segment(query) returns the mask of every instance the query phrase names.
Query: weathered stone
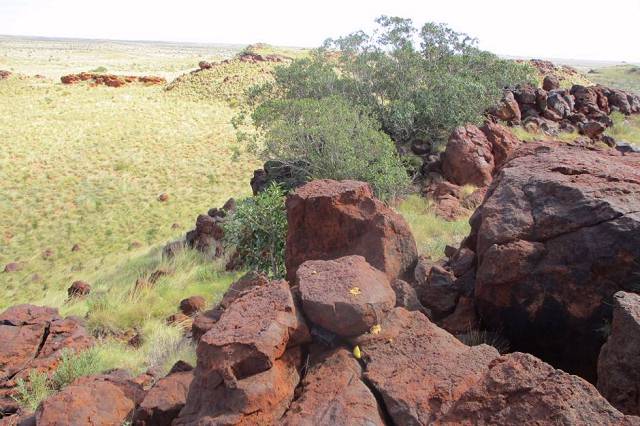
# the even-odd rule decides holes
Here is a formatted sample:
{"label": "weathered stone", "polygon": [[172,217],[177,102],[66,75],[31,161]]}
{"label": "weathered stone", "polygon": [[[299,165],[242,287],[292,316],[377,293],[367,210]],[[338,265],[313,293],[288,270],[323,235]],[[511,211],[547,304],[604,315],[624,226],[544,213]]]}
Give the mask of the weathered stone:
{"label": "weathered stone", "polygon": [[613,297],[613,319],[611,325],[611,333],[607,341],[601,349],[598,361],[598,376],[597,387],[601,394],[608,399],[610,403],[625,414],[640,415],[640,295],[632,293],[618,292]]}
{"label": "weathered stone", "polygon": [[287,279],[294,283],[297,269],[306,260],[328,260],[350,255],[362,255],[369,264],[385,273],[390,280],[410,274],[417,260],[417,248],[409,227],[403,218],[374,197],[370,186],[364,182],[350,181],[315,180],[301,187],[288,197],[287,202],[288,232],[286,250]]}
{"label": "weathered stone", "polygon": [[363,335],[352,342],[360,347],[366,367],[365,378],[373,386],[383,399],[387,412],[396,425],[423,425],[430,424],[448,411],[455,402],[461,396],[482,377],[490,361],[500,356],[495,349],[485,345],[473,347],[466,346],[451,335],[430,322],[425,316],[417,312],[409,312],[401,308],[396,308],[382,321],[380,333]]}
{"label": "weathered stone", "polygon": [[310,321],[340,336],[356,336],[369,331],[372,326],[379,324],[384,317],[395,305],[395,294],[385,274],[369,265],[362,256],[348,256],[333,260],[307,261],[298,268],[296,280],[299,286],[303,309]]}
{"label": "weathered stone", "polygon": [[294,401],[281,421],[281,425],[296,426],[333,425],[337,426],[358,425],[381,426],[385,424],[374,395],[362,381],[362,371],[358,362],[349,351],[341,348],[317,355],[312,359],[313,363],[301,383],[301,396]]}
{"label": "weathered stone", "polygon": [[442,166],[444,175],[449,181],[459,185],[465,185],[470,184],[478,187],[488,185],[492,180],[492,176],[495,166],[492,151],[492,145],[487,139],[484,133],[477,127],[473,125],[466,125],[468,126],[459,127],[454,130],[450,137],[443,155],[443,161]]}
{"label": "weathered stone", "polygon": [[640,155],[621,156],[612,150],[596,151],[554,142],[536,142],[521,146],[497,176],[482,205],[471,218],[472,232],[469,242],[478,257],[475,291],[476,305],[484,324],[505,334],[515,349],[535,354],[555,366],[595,382],[596,359],[605,338],[597,331],[611,315],[610,299],[616,291],[632,288],[635,283],[634,275],[640,272],[640,213]]}
{"label": "weathered stone", "polygon": [[133,417],[133,425],[138,426],[171,426],[172,421],[177,418],[182,408],[184,407],[189,387],[193,379],[193,371],[184,371],[171,374],[159,380],[149,391],[140,405],[136,410]]}
{"label": "weathered stone", "polygon": [[608,403],[591,384],[580,378],[555,369],[533,356],[522,353],[514,353],[496,359],[492,361],[482,378],[464,392],[444,416],[434,425],[460,425],[483,424],[503,425],[526,424],[549,425],[585,425],[589,424],[608,425],[640,425],[640,418],[623,415]]}

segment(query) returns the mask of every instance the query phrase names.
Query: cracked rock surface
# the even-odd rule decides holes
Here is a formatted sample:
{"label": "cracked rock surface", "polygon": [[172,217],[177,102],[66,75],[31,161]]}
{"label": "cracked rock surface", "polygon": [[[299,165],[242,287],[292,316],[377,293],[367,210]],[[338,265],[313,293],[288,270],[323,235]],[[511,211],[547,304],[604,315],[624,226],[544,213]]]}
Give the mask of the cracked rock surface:
{"label": "cracked rock surface", "polygon": [[472,217],[472,232],[466,243],[478,256],[476,275],[475,297],[479,314],[486,326],[503,332],[511,341],[514,349],[535,354],[555,366],[595,382],[597,356],[605,338],[602,328],[611,316],[611,301],[614,293],[632,288],[640,270],[640,155],[621,155],[611,150],[594,150],[552,142],[536,142],[520,147],[495,178],[483,203]]}

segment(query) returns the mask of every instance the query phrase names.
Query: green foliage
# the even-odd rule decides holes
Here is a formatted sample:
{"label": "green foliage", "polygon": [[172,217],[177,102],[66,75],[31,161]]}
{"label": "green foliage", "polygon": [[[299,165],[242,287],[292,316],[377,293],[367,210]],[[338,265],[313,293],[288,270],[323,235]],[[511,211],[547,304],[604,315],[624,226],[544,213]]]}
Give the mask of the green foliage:
{"label": "green foliage", "polygon": [[53,391],[50,382],[46,373],[39,372],[35,370],[32,370],[29,375],[28,380],[18,379],[16,389],[16,395],[14,398],[21,406],[26,408],[31,412],[35,411],[41,402],[53,393]]}
{"label": "green foliage", "polygon": [[94,348],[77,353],[65,349],[59,365],[52,377],[52,381],[55,388],[60,389],[68,385],[78,378],[81,377],[99,373],[103,371],[98,352]]}
{"label": "green foliage", "polygon": [[255,99],[263,102],[265,96],[284,99],[319,98],[341,96],[353,104],[362,106],[381,124],[381,128],[397,143],[404,144],[416,139],[443,141],[455,125],[480,121],[485,110],[499,100],[504,87],[535,80],[535,72],[531,66],[499,58],[491,53],[479,50],[474,39],[464,34],[457,33],[443,24],[426,23],[419,31],[409,19],[383,16],[377,20],[380,28],[372,34],[357,32],[335,40],[327,40],[324,45],[308,58],[295,61],[291,66],[278,68],[275,73],[275,82],[264,86]]}
{"label": "green foliage", "polygon": [[369,182],[378,196],[388,198],[397,195],[408,185],[409,179],[392,142],[388,136],[377,129],[377,123],[362,110],[354,107],[340,97],[329,97],[316,100],[311,98],[284,100],[280,99],[268,101],[257,108],[254,114],[254,123],[264,133],[263,158],[278,160],[288,165],[301,174],[316,179],[328,178],[337,180],[352,179]]}
{"label": "green foliage", "polygon": [[225,238],[225,244],[231,249],[235,250],[238,261],[246,268],[264,272],[273,277],[281,277],[285,275],[284,255],[287,226],[283,191],[274,183],[263,192],[257,196],[243,200],[238,205],[235,211],[224,224]]}
{"label": "green foliage", "polygon": [[104,73],[108,71],[108,69],[107,68],[103,66],[100,66],[94,69],[90,70],[90,72],[95,73]]}

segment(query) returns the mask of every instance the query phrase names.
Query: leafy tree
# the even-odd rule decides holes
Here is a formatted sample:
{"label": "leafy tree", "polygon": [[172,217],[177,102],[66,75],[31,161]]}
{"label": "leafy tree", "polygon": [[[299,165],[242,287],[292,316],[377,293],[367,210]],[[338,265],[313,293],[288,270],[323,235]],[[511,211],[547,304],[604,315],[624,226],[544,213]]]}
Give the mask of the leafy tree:
{"label": "leafy tree", "polygon": [[382,198],[393,197],[405,189],[409,182],[408,176],[390,138],[384,133],[378,130],[378,124],[364,111],[353,106],[341,97],[328,97],[320,99],[305,98],[286,100],[278,99],[266,102],[257,108],[253,116],[256,127],[263,132],[264,142],[262,153],[263,158],[281,161],[311,179],[329,178],[338,180],[351,179],[369,182],[378,196]]}
{"label": "leafy tree", "polygon": [[254,197],[243,200],[238,205],[235,212],[228,218],[224,225],[225,237],[225,244],[235,251],[242,265],[247,268],[263,272],[273,277],[279,278],[285,275],[284,254],[287,227],[287,223],[283,191],[275,184],[273,184],[262,193]]}
{"label": "leafy tree", "polygon": [[384,16],[377,19],[378,29],[371,34],[360,31],[334,40],[328,40],[308,58],[298,60],[289,66],[276,69],[275,82],[255,90],[252,99],[255,105],[262,105],[266,101],[276,99],[292,100],[342,97],[380,123],[380,128],[400,146],[408,144],[415,140],[444,141],[455,126],[470,122],[479,122],[486,110],[498,101],[505,87],[534,80],[534,71],[530,66],[499,58],[495,55],[477,48],[477,41],[468,35],[455,32],[444,24],[428,23],[418,30],[409,19]]}

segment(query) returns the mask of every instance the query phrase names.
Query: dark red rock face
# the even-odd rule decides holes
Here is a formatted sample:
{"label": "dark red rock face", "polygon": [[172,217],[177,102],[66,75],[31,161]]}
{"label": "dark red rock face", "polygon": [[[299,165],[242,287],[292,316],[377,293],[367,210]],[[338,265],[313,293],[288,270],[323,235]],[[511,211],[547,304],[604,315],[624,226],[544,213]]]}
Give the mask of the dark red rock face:
{"label": "dark red rock face", "polygon": [[596,358],[605,338],[599,330],[611,316],[611,302],[614,292],[632,287],[640,270],[640,189],[640,155],[618,155],[613,151],[598,151],[556,143],[532,143],[521,146],[496,177],[482,205],[472,217],[472,233],[468,243],[476,252],[478,260],[475,294],[477,308],[485,325],[505,333],[515,349],[535,354],[558,367],[595,382]]}
{"label": "dark red rock face", "polygon": [[87,332],[79,320],[71,317],[64,319],[59,316],[57,309],[30,305],[16,305],[0,313],[0,378],[0,415],[13,413],[17,411],[18,407],[16,402],[13,398],[18,379],[28,382],[30,372],[34,370],[50,374],[58,365],[64,350],[82,351],[94,345],[94,339]]}
{"label": "dark red rock face", "polygon": [[492,180],[492,175],[495,167],[491,144],[487,139],[484,133],[477,127],[473,125],[468,125],[457,128],[452,132],[443,155],[442,168],[445,178],[450,181],[458,185],[464,185],[468,184],[480,187],[488,185]]}
{"label": "dark red rock face", "polygon": [[299,266],[307,260],[328,260],[351,255],[361,255],[373,267],[385,273],[390,280],[410,274],[417,260],[417,248],[409,227],[403,218],[374,197],[370,186],[364,182],[350,181],[316,180],[301,187],[288,197],[286,204],[289,228],[287,237],[286,254],[287,279],[293,283]]}
{"label": "dark red rock face", "polygon": [[613,317],[610,336],[601,350],[598,361],[598,390],[617,408],[625,414],[640,415],[640,295],[632,293],[619,292],[614,295]]}
{"label": "dark red rock face", "polygon": [[110,380],[104,376],[81,378],[65,388],[60,392],[46,399],[39,407],[36,412],[35,419],[37,425],[90,425],[103,426],[119,425],[129,420],[136,404],[135,400],[119,380]]}
{"label": "dark red rock face", "polygon": [[580,378],[555,369],[531,355],[520,353],[514,353],[496,359],[491,363],[481,379],[461,396],[442,419],[434,424],[441,425],[516,425],[521,424],[554,425],[640,425],[640,418],[625,416],[610,405],[591,384]]}

